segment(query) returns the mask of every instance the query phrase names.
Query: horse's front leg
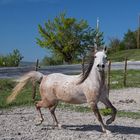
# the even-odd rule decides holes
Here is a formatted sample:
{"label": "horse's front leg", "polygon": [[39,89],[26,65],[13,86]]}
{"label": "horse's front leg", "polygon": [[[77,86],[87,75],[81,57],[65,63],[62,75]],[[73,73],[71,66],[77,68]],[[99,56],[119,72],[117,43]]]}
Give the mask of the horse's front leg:
{"label": "horse's front leg", "polygon": [[106,133],[110,133],[110,131],[106,129],[106,128],[105,124],[104,124],[101,116],[98,108],[96,103],[92,102],[90,102],[90,105],[96,117],[100,123],[102,128],[102,131]]}
{"label": "horse's front leg", "polygon": [[58,128],[62,128],[61,123],[60,125],[57,119],[55,114],[55,110],[58,104],[58,101],[55,105],[49,108],[51,115],[53,119],[53,127],[57,126]]}
{"label": "horse's front leg", "polygon": [[107,97],[105,97],[101,99],[101,102],[105,104],[107,106],[105,107],[111,108],[112,111],[111,118],[109,118],[106,122],[107,125],[111,124],[115,119],[117,111],[117,109],[115,108]]}

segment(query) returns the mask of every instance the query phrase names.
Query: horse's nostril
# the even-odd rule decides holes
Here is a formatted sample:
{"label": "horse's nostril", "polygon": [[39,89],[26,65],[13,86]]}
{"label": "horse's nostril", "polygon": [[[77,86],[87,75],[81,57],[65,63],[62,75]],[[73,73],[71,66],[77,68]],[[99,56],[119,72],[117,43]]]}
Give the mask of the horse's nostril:
{"label": "horse's nostril", "polygon": [[102,64],[102,68],[106,67],[104,66],[106,65]]}
{"label": "horse's nostril", "polygon": [[99,68],[100,66],[98,63],[97,67]]}

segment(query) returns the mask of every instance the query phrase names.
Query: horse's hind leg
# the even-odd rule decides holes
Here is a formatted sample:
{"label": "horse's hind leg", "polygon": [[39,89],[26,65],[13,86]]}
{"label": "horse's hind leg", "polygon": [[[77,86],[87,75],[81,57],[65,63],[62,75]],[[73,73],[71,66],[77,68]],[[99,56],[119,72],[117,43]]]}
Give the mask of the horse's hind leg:
{"label": "horse's hind leg", "polygon": [[117,111],[117,109],[115,108],[107,97],[106,97],[100,101],[102,102],[107,106],[105,107],[111,108],[112,112],[112,113],[111,116],[112,114],[111,118],[109,118],[106,122],[107,125],[111,124],[115,119]]}
{"label": "horse's hind leg", "polygon": [[41,112],[41,107],[46,107],[45,101],[41,100],[42,101],[38,101],[35,105],[39,115],[39,117],[40,118],[36,119],[36,125],[40,125],[43,121],[44,120],[43,116]]}

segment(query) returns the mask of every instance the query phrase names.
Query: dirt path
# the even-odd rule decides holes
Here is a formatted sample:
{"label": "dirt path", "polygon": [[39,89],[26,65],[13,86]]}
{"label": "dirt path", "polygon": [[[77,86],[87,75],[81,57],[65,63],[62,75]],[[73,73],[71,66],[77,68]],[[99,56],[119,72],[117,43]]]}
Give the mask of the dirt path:
{"label": "dirt path", "polygon": [[[34,107],[23,107],[21,108],[14,108],[10,110],[8,110],[0,111],[0,140],[133,140],[139,140],[140,138],[140,119],[121,118],[117,117],[115,121],[109,127],[108,125],[108,129],[112,131],[112,135],[106,136],[108,135],[101,133],[101,128],[93,113],[81,113],[72,111],[64,110],[57,109],[56,112],[59,122],[66,128],[62,129],[55,128],[54,130],[50,125],[51,123],[52,125],[52,120],[49,112],[44,109],[42,111],[44,115],[45,120],[44,121],[40,126],[36,126],[34,121],[35,117],[36,119],[37,113]],[[139,87],[134,89],[114,90],[110,92],[110,98],[114,105],[120,110],[126,110],[138,112],[140,109],[140,91]],[[108,118],[107,117],[103,117],[104,121]]]}

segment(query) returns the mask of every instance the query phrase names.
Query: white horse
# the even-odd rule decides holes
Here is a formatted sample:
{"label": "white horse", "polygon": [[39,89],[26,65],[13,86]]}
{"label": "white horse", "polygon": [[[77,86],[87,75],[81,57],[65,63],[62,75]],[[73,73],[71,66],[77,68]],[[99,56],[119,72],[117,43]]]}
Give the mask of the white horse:
{"label": "white horse", "polygon": [[88,103],[92,109],[96,117],[100,123],[102,128],[103,132],[109,132],[106,127],[99,112],[97,104],[99,101],[103,102],[106,106],[112,110],[111,118],[110,118],[106,121],[106,125],[112,123],[115,119],[116,113],[116,109],[111,103],[108,98],[108,92],[107,87],[105,81],[105,65],[107,61],[106,51],[106,47],[101,51],[94,51],[93,55],[88,67],[85,72],[84,74],[76,75],[66,75],[59,73],[55,73],[47,75],[43,75],[42,73],[34,71],[32,71],[26,74],[20,78],[18,79],[18,83],[15,88],[14,88],[12,93],[8,98],[7,100],[9,103],[12,102],[19,93],[23,87],[27,84],[28,81],[33,81],[31,82],[39,81],[40,85],[39,90],[40,90],[41,100],[36,103],[36,107],[39,113],[40,119],[40,123],[44,122],[43,121],[43,117],[41,111],[41,107],[48,108],[49,108],[50,111],[55,124],[55,125],[59,126],[59,124],[55,115],[55,109],[58,104],[59,100],[67,103],[76,104]]}

